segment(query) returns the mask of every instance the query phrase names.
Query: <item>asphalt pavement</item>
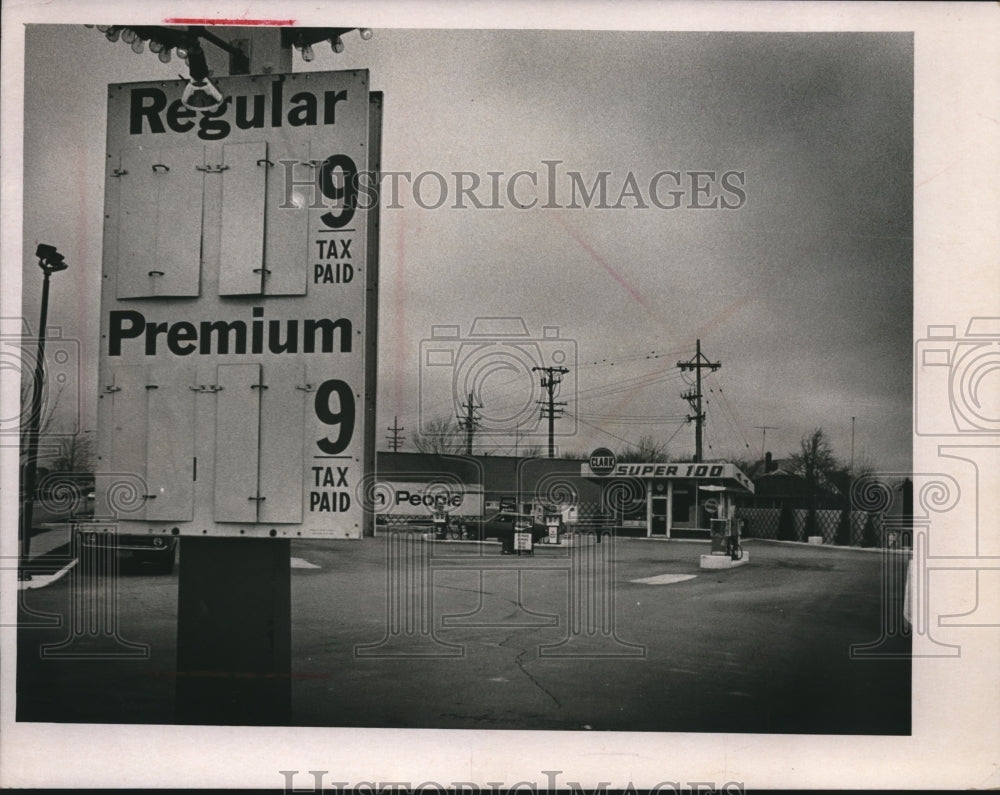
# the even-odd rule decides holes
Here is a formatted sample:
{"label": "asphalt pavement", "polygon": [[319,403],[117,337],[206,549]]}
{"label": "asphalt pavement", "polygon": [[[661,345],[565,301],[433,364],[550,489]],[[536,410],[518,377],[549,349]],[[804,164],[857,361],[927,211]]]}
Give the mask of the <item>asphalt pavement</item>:
{"label": "asphalt pavement", "polygon": [[[883,580],[883,566],[905,567],[906,555],[748,540],[749,565],[726,571],[699,569],[699,556],[709,550],[702,542],[620,539],[597,546],[591,536],[576,547],[537,548],[533,556],[500,556],[498,543],[400,541],[295,541],[292,545],[292,725],[371,727],[862,734],[908,734],[910,725],[910,639],[898,622],[903,598],[895,575]],[[18,663],[18,721],[173,723],[176,674],[177,576],[125,570],[110,583],[74,571],[44,589],[23,591]],[[89,604],[104,611],[100,622],[72,613],[71,605]]]}

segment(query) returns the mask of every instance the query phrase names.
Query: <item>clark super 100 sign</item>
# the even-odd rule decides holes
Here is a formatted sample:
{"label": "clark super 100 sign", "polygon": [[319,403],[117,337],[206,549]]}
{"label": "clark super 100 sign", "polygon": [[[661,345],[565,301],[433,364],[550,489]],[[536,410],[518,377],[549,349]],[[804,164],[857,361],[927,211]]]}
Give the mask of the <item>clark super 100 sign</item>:
{"label": "clark super 100 sign", "polygon": [[359,176],[376,167],[367,71],[220,78],[217,83],[227,101],[213,113],[193,112],[180,103],[184,81],[111,85],[109,99],[99,401],[100,511],[118,518],[119,532],[249,536],[360,537],[363,519],[358,487],[366,471],[366,410],[374,352],[373,320],[377,267],[368,257],[372,204],[358,198]]}

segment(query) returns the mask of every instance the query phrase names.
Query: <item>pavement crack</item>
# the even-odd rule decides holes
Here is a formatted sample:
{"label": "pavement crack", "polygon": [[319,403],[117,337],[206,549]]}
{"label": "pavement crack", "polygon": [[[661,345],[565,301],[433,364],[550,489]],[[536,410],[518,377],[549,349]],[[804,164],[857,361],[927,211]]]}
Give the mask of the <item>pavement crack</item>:
{"label": "pavement crack", "polygon": [[[521,648],[513,660],[519,669],[535,686],[549,697],[554,702],[557,707],[561,708],[561,703],[552,692],[547,689],[541,682],[526,669],[523,660],[524,655],[528,652],[527,648]],[[510,641],[517,633],[513,633],[505,638],[497,645],[502,647]]]}
{"label": "pavement crack", "polygon": [[493,592],[484,591],[480,589],[466,588],[441,584],[437,584],[436,587],[441,588],[461,591],[478,594],[489,595],[494,595]]}

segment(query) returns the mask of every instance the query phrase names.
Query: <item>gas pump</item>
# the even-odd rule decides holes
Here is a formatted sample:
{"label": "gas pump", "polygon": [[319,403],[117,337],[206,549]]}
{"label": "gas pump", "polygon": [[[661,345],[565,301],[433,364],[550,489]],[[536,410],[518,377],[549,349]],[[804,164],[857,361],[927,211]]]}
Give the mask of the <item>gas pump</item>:
{"label": "gas pump", "polygon": [[740,542],[740,520],[730,517],[728,518],[715,518],[711,520],[711,555],[728,555],[733,561],[742,559],[743,552]]}
{"label": "gas pump", "polygon": [[548,535],[546,541],[549,544],[561,544],[560,536],[562,520],[561,514],[545,514],[544,521],[548,531]]}
{"label": "gas pump", "polygon": [[728,540],[730,536],[730,524],[727,519],[719,518],[711,518],[710,523],[711,549],[711,555],[719,555],[728,554]]}
{"label": "gas pump", "polygon": [[532,524],[530,518],[527,520],[516,520],[514,527],[514,549],[517,555],[527,554],[528,555],[533,555],[532,531]]}
{"label": "gas pump", "polygon": [[740,540],[740,528],[741,520],[735,518],[735,505],[731,504],[721,487],[703,486],[703,490],[718,491],[718,498],[714,497],[705,502],[707,507],[712,504],[713,512],[718,515],[710,520],[711,550],[711,555],[726,555],[734,561],[742,559],[743,553]]}
{"label": "gas pump", "polygon": [[729,520],[729,535],[727,536],[726,551],[732,560],[736,561],[741,559],[743,555],[743,551],[740,542],[742,519],[731,517]]}

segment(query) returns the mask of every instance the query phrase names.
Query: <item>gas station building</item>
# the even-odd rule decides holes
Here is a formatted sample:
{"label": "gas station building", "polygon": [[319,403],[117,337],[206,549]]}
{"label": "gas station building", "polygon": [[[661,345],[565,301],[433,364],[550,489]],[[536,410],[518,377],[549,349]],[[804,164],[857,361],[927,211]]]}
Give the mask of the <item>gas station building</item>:
{"label": "gas station building", "polygon": [[754,483],[734,464],[720,461],[701,463],[614,463],[609,467],[591,467],[592,460],[532,458],[498,456],[378,452],[376,482],[391,485],[403,485],[412,490],[414,483],[440,484],[445,482],[462,485],[483,495],[483,517],[488,518],[501,510],[517,510],[526,513],[559,509],[568,525],[600,518],[601,524],[617,528],[630,535],[669,537],[678,533],[708,531],[711,519],[732,517],[738,498],[753,495]]}
{"label": "gas station building", "polygon": [[581,462],[581,477],[602,483],[606,501],[612,505],[623,501],[612,496],[617,492],[628,492],[628,510],[623,511],[622,527],[644,529],[646,536],[661,536],[670,538],[675,531],[709,530],[710,519],[732,518],[738,497],[754,494],[753,482],[734,464],[722,461],[698,463],[645,463],[641,462],[615,463],[595,469],[593,455],[590,461]]}

